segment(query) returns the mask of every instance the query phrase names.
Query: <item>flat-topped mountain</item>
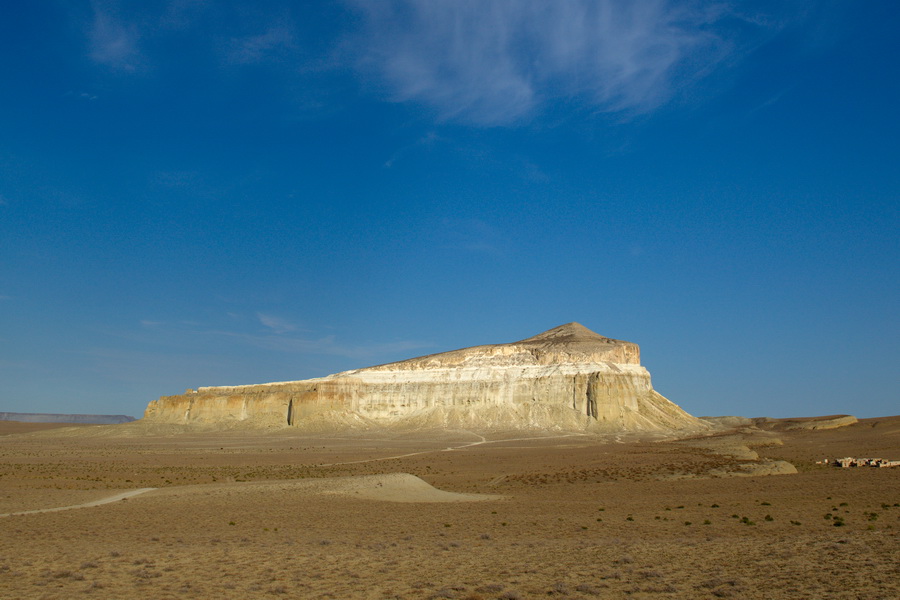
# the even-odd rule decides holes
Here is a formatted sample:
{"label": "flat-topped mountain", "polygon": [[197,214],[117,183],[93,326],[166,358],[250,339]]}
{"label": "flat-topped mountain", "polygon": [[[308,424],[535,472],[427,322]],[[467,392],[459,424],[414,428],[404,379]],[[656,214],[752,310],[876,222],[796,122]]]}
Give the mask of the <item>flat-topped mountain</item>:
{"label": "flat-topped mountain", "polygon": [[163,397],[149,404],[143,418],[147,422],[278,425],[304,427],[361,424],[405,425],[414,427],[453,426],[475,428],[500,428],[519,427],[627,431],[708,430],[709,424],[695,418],[653,390],[648,371],[640,365],[638,345],[602,336],[577,323],[570,323],[517,342],[472,347],[300,381],[237,386],[203,387],[180,395]]}

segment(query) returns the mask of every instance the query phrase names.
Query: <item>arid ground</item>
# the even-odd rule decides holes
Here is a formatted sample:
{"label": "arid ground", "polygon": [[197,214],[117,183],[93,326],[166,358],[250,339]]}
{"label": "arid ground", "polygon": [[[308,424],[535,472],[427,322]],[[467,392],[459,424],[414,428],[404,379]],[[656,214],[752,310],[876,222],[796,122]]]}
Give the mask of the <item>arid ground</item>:
{"label": "arid ground", "polygon": [[[465,431],[312,433],[293,430],[201,432],[128,425],[54,428],[46,424],[0,423],[0,515],[0,576],[1,598],[507,598],[899,598],[900,594],[900,469],[838,469],[814,464],[826,456],[873,456],[900,460],[900,416],[824,431],[774,431],[722,437],[722,447],[649,438],[546,433],[474,433]],[[748,454],[727,449],[742,440],[763,459],[789,460],[800,472],[788,475],[711,477],[747,464]],[[51,512],[15,513],[87,503],[141,488],[157,489],[101,505]]]}

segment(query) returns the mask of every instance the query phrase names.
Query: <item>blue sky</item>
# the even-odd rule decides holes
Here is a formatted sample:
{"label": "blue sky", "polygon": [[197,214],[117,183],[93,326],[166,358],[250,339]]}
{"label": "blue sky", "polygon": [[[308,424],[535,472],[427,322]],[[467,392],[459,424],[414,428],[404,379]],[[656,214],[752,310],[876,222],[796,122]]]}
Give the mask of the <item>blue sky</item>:
{"label": "blue sky", "polygon": [[848,413],[863,417],[900,413],[898,298],[900,42],[895,31],[900,9],[895,2],[434,1],[230,3],[176,0],[167,2],[63,1],[4,3],[0,20],[0,411],[141,414],[148,401],[192,387],[300,379],[467,346],[519,340],[569,321],[639,344],[657,390],[695,415],[797,416]]}

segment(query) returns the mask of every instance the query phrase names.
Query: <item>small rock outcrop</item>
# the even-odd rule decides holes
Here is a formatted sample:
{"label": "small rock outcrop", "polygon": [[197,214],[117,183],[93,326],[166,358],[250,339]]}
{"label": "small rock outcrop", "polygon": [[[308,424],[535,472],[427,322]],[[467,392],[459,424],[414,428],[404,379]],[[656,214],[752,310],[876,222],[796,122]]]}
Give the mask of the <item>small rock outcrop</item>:
{"label": "small rock outcrop", "polygon": [[692,416],[653,390],[648,371],[641,365],[638,345],[601,336],[574,322],[514,343],[478,346],[300,381],[238,386],[204,387],[176,396],[166,396],[149,403],[143,419],[148,422],[227,425],[236,423],[306,427],[364,424],[400,424],[415,427],[453,426],[483,428],[522,427],[624,431],[706,430],[710,425]]}

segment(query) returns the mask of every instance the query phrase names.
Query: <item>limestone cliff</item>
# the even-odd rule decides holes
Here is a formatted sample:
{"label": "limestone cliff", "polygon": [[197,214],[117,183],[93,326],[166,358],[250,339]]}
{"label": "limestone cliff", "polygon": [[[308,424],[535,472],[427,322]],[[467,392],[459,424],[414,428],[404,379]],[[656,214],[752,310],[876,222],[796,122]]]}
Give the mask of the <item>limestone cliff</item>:
{"label": "limestone cliff", "polygon": [[473,347],[301,381],[226,387],[202,387],[179,396],[166,396],[150,403],[144,415],[145,421],[211,424],[248,423],[309,427],[321,423],[400,423],[415,426],[582,428],[616,431],[661,431],[679,429],[705,429],[710,428],[653,390],[648,371],[640,365],[638,345],[601,336],[576,323],[570,323],[518,342]]}

